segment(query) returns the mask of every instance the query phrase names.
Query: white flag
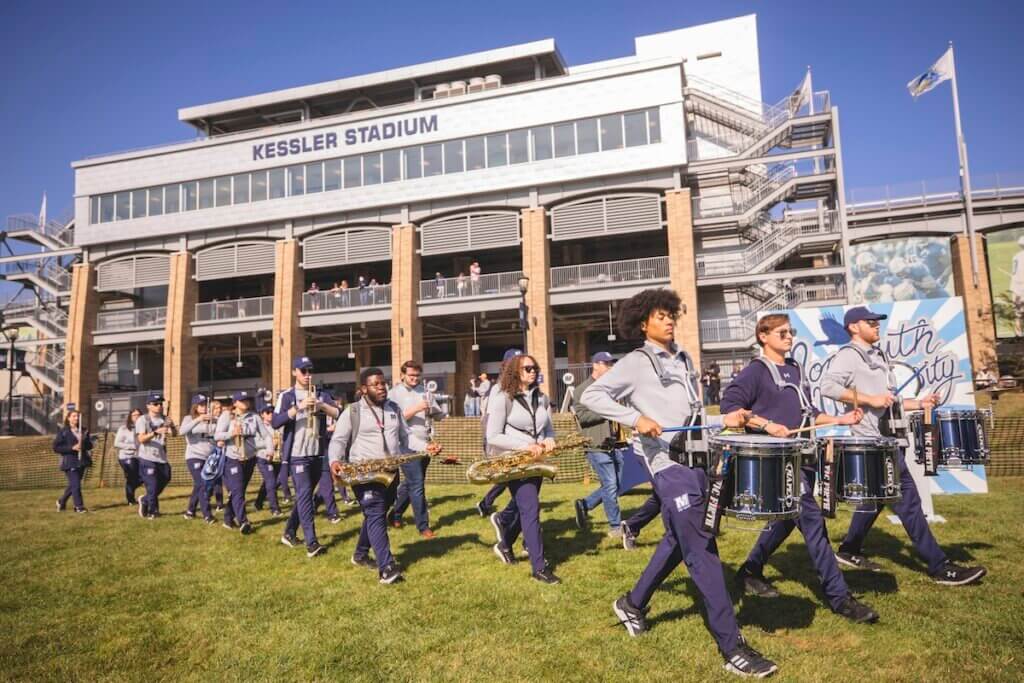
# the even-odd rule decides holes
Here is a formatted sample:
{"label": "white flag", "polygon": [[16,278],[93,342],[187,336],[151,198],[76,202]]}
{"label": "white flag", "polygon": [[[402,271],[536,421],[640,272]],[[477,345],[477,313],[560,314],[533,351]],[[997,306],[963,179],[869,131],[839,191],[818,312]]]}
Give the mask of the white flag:
{"label": "white flag", "polygon": [[811,90],[811,73],[809,69],[801,83],[790,95],[787,99],[787,107],[791,116],[795,116],[796,114],[806,102],[809,102],[812,95]]}
{"label": "white flag", "polygon": [[47,203],[46,194],[44,191],[39,217],[39,227],[45,227],[46,223]]}
{"label": "white flag", "polygon": [[911,95],[915,98],[933,89],[943,82],[953,77],[953,56],[952,45],[947,50],[927,71],[908,82],[907,86]]}

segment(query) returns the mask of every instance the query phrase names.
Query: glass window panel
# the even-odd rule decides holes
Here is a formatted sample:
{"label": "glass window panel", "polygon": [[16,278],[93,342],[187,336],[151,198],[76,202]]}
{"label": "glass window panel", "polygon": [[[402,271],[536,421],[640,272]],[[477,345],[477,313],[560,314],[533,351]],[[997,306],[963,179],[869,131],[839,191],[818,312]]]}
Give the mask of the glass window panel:
{"label": "glass window panel", "polygon": [[383,152],[383,181],[386,183],[401,180],[401,150],[390,150]]}
{"label": "glass window panel", "polygon": [[164,187],[164,213],[166,214],[179,212],[180,208],[180,185],[168,185]]}
{"label": "glass window panel", "polygon": [[591,153],[599,151],[598,128],[598,120],[594,118],[581,120],[576,122],[577,148],[579,154]]}
{"label": "glass window panel", "polygon": [[333,159],[325,162],[324,167],[324,190],[327,191],[337,190],[341,188],[341,159]]}
{"label": "glass window panel", "polygon": [[262,201],[268,199],[268,180],[266,171],[258,171],[251,174],[251,197],[252,201]]}
{"label": "glass window panel", "polygon": [[647,135],[646,112],[631,112],[624,115],[625,131],[625,145],[628,147],[643,145],[647,144]]}
{"label": "glass window panel", "polygon": [[361,174],[361,159],[357,157],[344,158],[344,184],[345,188],[359,187],[362,183]]}
{"label": "glass window panel", "polygon": [[494,167],[503,166],[508,163],[508,146],[506,134],[503,133],[487,136],[486,140],[487,150],[487,163],[488,167]]}
{"label": "glass window panel", "polygon": [[426,177],[438,175],[442,173],[442,159],[443,157],[442,144],[436,144],[426,145],[422,147],[423,155],[423,175]]}
{"label": "glass window panel", "polygon": [[552,141],[552,131],[550,126],[531,129],[531,136],[533,139],[533,157],[534,161],[551,159],[553,154]]}
{"label": "glass window panel", "polygon": [[381,155],[378,153],[363,155],[364,185],[380,184],[381,180]]}
{"label": "glass window panel", "polygon": [[132,218],[137,218],[146,217],[147,213],[147,191],[144,189],[140,190],[136,190],[132,192]]}
{"label": "glass window panel", "polygon": [[99,216],[100,196],[92,196],[90,199],[90,224],[94,224],[99,223]]}
{"label": "glass window panel", "polygon": [[215,180],[215,205],[218,207],[231,205],[231,177],[220,177]]}
{"label": "glass window panel", "polygon": [[405,179],[412,179],[420,178],[422,175],[422,168],[421,163],[422,161],[421,148],[415,147],[406,149],[403,151],[405,162]]}
{"label": "glass window panel", "polygon": [[268,195],[270,199],[282,198],[286,196],[286,175],[284,167],[283,168],[270,169],[268,173]]}
{"label": "glass window panel", "polygon": [[289,190],[289,196],[296,196],[305,194],[304,171],[304,166],[293,166],[288,168]]}
{"label": "glass window panel", "polygon": [[130,218],[130,206],[131,196],[129,192],[124,192],[115,194],[116,216],[116,220],[126,220]]}
{"label": "glass window panel", "polygon": [[184,183],[182,185],[184,196],[184,210],[189,211],[197,209],[197,183],[193,181],[194,182]]}
{"label": "glass window panel", "polygon": [[476,170],[485,168],[486,164],[485,153],[485,144],[483,136],[466,139],[465,144],[466,170]]}
{"label": "glass window panel", "polygon": [[529,162],[529,134],[527,130],[511,131],[508,135],[509,162],[512,164]]}
{"label": "glass window panel", "polygon": [[464,161],[463,140],[448,141],[444,143],[444,151],[445,173],[451,173],[461,172],[465,170]]}
{"label": "glass window panel", "polygon": [[556,157],[560,157],[571,156],[575,154],[575,131],[573,123],[554,125],[554,149]]}
{"label": "glass window panel", "polygon": [[163,213],[163,187],[157,187],[148,189],[148,202],[149,208],[147,213],[151,216],[157,216]]}
{"label": "glass window panel", "polygon": [[316,163],[307,164],[305,168],[306,193],[320,192],[323,190],[323,166],[320,162]]}
{"label": "glass window panel", "polygon": [[212,207],[214,202],[214,179],[207,179],[198,181],[198,209],[207,209]]}
{"label": "glass window panel", "polygon": [[101,222],[109,222],[113,220],[114,216],[114,196],[110,194],[101,196],[100,201],[100,218]]}
{"label": "glass window panel", "polygon": [[249,203],[250,190],[249,186],[250,180],[249,174],[240,174],[233,177],[233,204]]}
{"label": "glass window panel", "polygon": [[660,129],[660,111],[657,109],[651,109],[647,111],[648,122],[649,142],[652,144],[661,142]]}
{"label": "glass window panel", "polygon": [[601,147],[602,151],[606,151],[620,148],[623,146],[622,125],[622,119],[621,115],[600,117],[600,131]]}

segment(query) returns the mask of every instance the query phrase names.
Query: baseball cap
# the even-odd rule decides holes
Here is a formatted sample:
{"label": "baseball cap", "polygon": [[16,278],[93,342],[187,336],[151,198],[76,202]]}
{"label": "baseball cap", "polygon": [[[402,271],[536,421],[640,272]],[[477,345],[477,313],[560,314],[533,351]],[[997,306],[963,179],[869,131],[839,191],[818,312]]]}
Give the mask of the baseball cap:
{"label": "baseball cap", "polygon": [[874,312],[863,306],[857,306],[846,311],[844,318],[844,328],[850,325],[861,321],[878,320],[887,320],[887,315]]}
{"label": "baseball cap", "polygon": [[606,363],[610,364],[615,362],[616,360],[613,355],[606,351],[600,351],[592,355],[591,362],[594,363]]}
{"label": "baseball cap", "polygon": [[232,398],[233,402],[234,401],[252,400],[249,392],[242,390],[233,393]]}
{"label": "baseball cap", "polygon": [[260,410],[261,414],[271,413],[275,412],[273,406],[267,405],[266,405]]}
{"label": "baseball cap", "polygon": [[301,356],[296,358],[293,363],[293,369],[313,369],[313,362],[309,357],[305,356]]}
{"label": "baseball cap", "polygon": [[165,399],[160,392],[151,392],[147,398],[147,404],[159,403],[163,403]]}
{"label": "baseball cap", "polygon": [[507,362],[513,358],[523,355],[523,352],[519,349],[511,348],[506,350],[503,357],[503,362]]}
{"label": "baseball cap", "polygon": [[200,393],[193,396],[191,402],[192,406],[198,405],[206,403],[209,399],[209,397],[201,393]]}

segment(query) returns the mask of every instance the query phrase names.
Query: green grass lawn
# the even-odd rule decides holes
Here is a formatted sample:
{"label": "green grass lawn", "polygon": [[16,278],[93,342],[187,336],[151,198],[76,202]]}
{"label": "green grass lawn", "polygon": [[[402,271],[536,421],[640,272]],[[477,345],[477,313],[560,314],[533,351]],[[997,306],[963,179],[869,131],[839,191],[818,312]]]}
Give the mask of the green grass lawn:
{"label": "green grass lawn", "polygon": [[[674,574],[652,601],[650,633],[632,640],[614,620],[610,603],[634,583],[661,535],[660,522],[643,531],[640,549],[629,553],[603,539],[603,511],[594,511],[595,530],[581,533],[572,523],[572,500],[585,492],[583,485],[547,485],[541,493],[547,554],[564,584],[545,586],[528,579],[528,564],[501,565],[491,552],[492,529],[472,508],[483,489],[464,485],[430,488],[437,539],[425,542],[408,526],[392,534],[392,543],[408,579],[403,585],[379,586],[375,574],[348,563],[361,516],[348,508],[338,526],[317,520],[328,555],[314,560],[277,542],[285,521],[255,512],[256,533],[248,537],[180,517],[187,491],[173,488],[164,495],[164,518],[143,522],[110,489],[86,491],[90,515],[54,512],[55,491],[0,492],[0,513],[9,523],[0,546],[0,679],[30,681],[131,681],[496,680],[667,681],[728,679],[701,618],[695,589],[684,570]],[[980,586],[945,588],[930,582],[901,529],[881,518],[865,549],[884,565],[884,573],[845,572],[852,589],[882,614],[876,626],[855,626],[832,614],[821,602],[817,580],[798,533],[780,549],[767,573],[784,595],[777,600],[738,600],[739,617],[748,640],[779,663],[782,680],[896,681],[949,680],[1019,681],[1024,630],[1024,478],[990,479],[990,495],[937,497],[936,510],[950,520],[934,530],[953,561],[984,563],[991,573]],[[733,527],[719,539],[729,582],[756,535]],[[849,513],[831,523],[834,538],[847,529]],[[640,492],[623,498],[629,511],[644,500]]]}

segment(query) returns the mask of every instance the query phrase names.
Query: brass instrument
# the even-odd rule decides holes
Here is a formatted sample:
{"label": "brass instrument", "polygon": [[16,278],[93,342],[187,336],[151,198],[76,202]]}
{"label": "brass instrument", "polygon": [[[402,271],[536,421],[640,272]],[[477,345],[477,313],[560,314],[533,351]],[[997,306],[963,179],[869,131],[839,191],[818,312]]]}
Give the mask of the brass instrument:
{"label": "brass instrument", "polygon": [[272,449],[268,457],[268,462],[276,463],[281,461],[281,435],[279,430],[271,429],[272,435]]}
{"label": "brass instrument", "polygon": [[[307,410],[303,446],[303,453],[308,457],[315,457],[319,455],[320,446],[319,439],[319,434],[318,415],[315,405]],[[317,395],[317,389],[313,381],[312,374],[310,374],[307,392],[307,396],[312,397],[315,402]]]}
{"label": "brass instrument", "polygon": [[432,413],[433,395],[437,390],[438,386],[436,381],[430,379],[425,385],[425,400],[428,405],[425,415],[425,422],[429,441],[433,438],[433,420]]}
{"label": "brass instrument", "polygon": [[341,463],[342,473],[334,477],[336,482],[342,483],[348,486],[363,485],[373,483],[377,483],[388,486],[392,483],[398,470],[403,465],[430,456],[429,452],[424,451],[395,457],[377,459],[355,463]]}
{"label": "brass instrument", "polygon": [[235,416],[233,422],[238,432],[233,437],[234,446],[239,456],[239,460],[247,460],[244,448],[244,441],[242,415],[244,415],[237,407],[233,409]]}
{"label": "brass instrument", "polygon": [[539,476],[552,479],[556,476],[558,469],[557,465],[545,461],[550,458],[556,457],[570,451],[590,444],[590,439],[577,434],[572,434],[558,441],[553,449],[540,455],[534,455],[528,449],[513,451],[500,456],[478,460],[467,469],[466,476],[470,483],[488,485]]}

